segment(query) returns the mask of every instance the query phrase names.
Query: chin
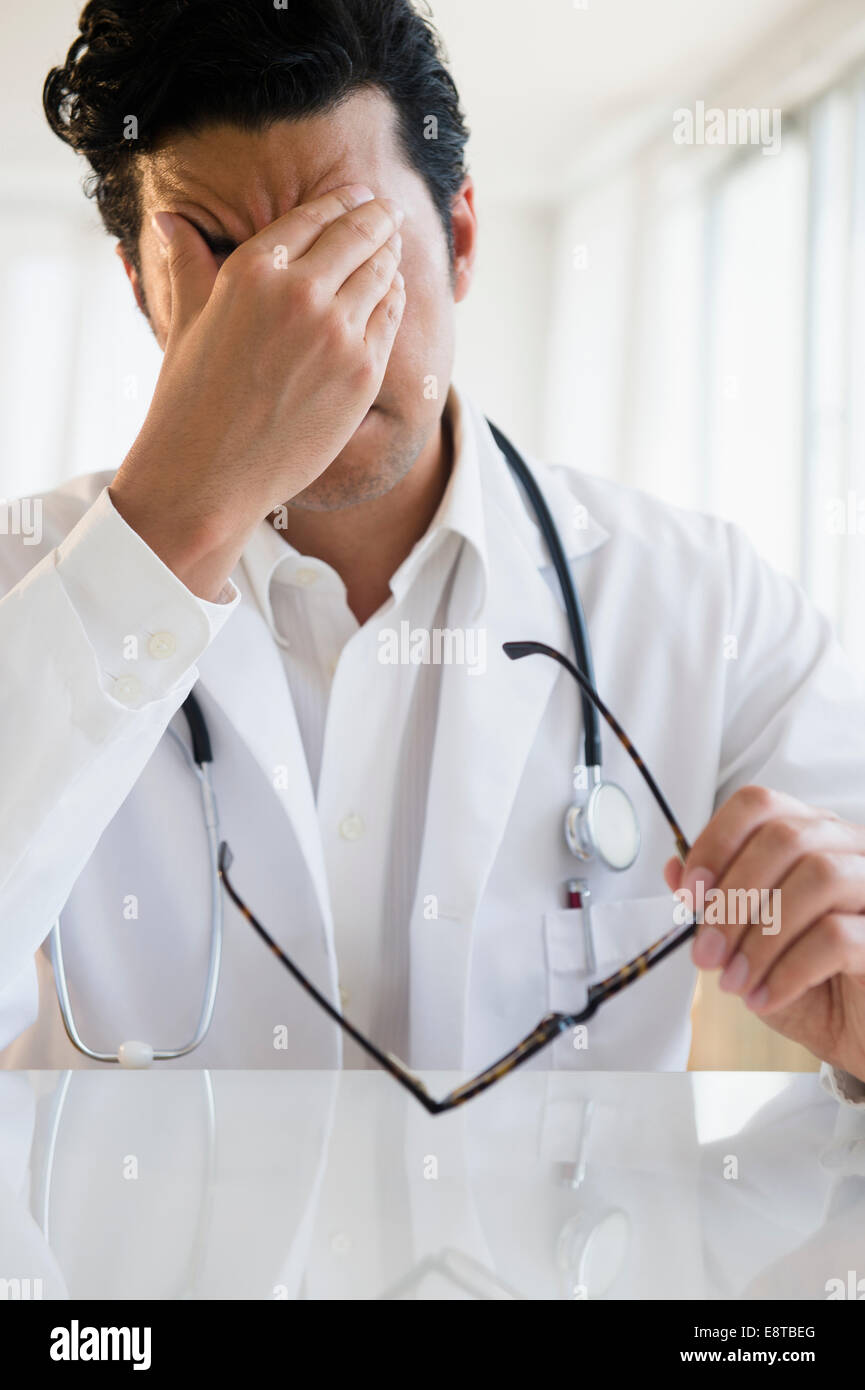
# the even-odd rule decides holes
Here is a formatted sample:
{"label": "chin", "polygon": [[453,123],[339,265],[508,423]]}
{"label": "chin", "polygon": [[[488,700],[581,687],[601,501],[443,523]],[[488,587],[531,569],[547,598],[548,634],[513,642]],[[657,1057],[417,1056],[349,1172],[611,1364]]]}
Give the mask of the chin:
{"label": "chin", "polygon": [[385,442],[387,426],[378,410],[373,410],[363,420],[353,436],[325,472],[293,500],[293,505],[303,509],[320,511],[339,510],[378,498],[391,490],[407,469],[395,462]]}

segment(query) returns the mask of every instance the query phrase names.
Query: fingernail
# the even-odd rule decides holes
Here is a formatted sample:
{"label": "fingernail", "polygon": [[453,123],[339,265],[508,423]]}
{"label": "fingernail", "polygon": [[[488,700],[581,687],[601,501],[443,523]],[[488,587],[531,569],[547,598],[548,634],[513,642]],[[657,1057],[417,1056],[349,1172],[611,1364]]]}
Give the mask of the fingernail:
{"label": "fingernail", "polygon": [[713,926],[703,927],[696,938],[692,954],[693,961],[700,969],[712,969],[718,967],[723,959],[726,952],[727,943],[723,933]]}
{"label": "fingernail", "polygon": [[755,1010],[759,1010],[765,1007],[768,1002],[769,996],[769,988],[764,984],[747,996],[745,1000],[747,1007]]}
{"label": "fingernail", "polygon": [[151,225],[161,245],[166,249],[170,244],[174,236],[175,219],[171,214],[164,212],[155,212],[151,218]]}
{"label": "fingernail", "polygon": [[663,873],[665,880],[669,877],[673,876],[675,870],[678,869],[681,875],[681,862],[677,857],[673,856],[664,864]]}
{"label": "fingernail", "polygon": [[367,202],[373,201],[375,196],[373,192],[365,185],[358,184],[350,186],[348,191],[354,200],[357,207]]}
{"label": "fingernail", "polygon": [[404,277],[398,269],[395,273],[393,283],[399,288],[403,288],[405,283]]}
{"label": "fingernail", "polygon": [[398,227],[403,224],[405,213],[395,200],[388,198],[382,200],[386,205],[390,214]]}
{"label": "fingernail", "polygon": [[719,987],[726,992],[739,993],[745,988],[750,969],[749,962],[743,952],[738,951],[720,977]]}
{"label": "fingernail", "polygon": [[684,875],[679,887],[679,892],[694,895],[697,883],[703,881],[704,889],[707,893],[715,884],[715,875],[707,868],[700,866],[695,866]]}

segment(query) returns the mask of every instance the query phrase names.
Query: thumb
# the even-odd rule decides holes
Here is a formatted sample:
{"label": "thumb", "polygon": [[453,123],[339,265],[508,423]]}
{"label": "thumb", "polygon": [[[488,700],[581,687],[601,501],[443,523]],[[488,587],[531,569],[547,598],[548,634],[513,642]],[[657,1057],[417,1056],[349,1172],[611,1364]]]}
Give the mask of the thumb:
{"label": "thumb", "polygon": [[209,297],[218,271],[217,265],[210,250],[195,227],[180,215],[159,211],[152,215],[151,224],[167,260],[171,292],[171,314],[170,333],[175,333],[198,315]]}

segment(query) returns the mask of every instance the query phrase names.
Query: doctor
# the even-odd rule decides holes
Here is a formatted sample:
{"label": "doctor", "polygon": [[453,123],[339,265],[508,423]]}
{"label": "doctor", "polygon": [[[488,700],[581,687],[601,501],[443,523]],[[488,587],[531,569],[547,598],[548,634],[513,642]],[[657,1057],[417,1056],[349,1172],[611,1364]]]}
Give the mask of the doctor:
{"label": "doctor", "polygon": [[[482,1069],[552,1009],[567,1008],[576,980],[629,959],[671,927],[672,888],[781,889],[780,931],[723,919],[598,1013],[583,1037],[562,1037],[539,1064],[594,1069],[684,1068],[696,967],[711,969],[769,1025],[813,1049],[840,1099],[865,1099],[865,718],[861,689],[825,623],[792,584],[767,569],[737,530],[590,476],[533,462],[586,608],[599,692],[639,747],[695,847],[684,868],[671,860],[670,832],[615,739],[604,739],[604,776],[628,789],[642,826],[640,855],[621,873],[576,863],[561,830],[583,759],[579,691],[553,661],[507,662],[501,643],[526,637],[569,651],[568,628],[542,536],[479,410],[451,385],[455,305],[469,293],[477,242],[473,187],[462,163],[466,128],[430,31],[405,0],[323,0],[286,11],[239,0],[215,8],[149,0],[128,12],[91,0],[65,65],[49,74],[44,103],[54,130],[92,163],[101,212],[165,358],[146,423],[118,472],[86,477],[43,498],[42,547],[3,537],[0,717],[0,1041],[4,1066],[82,1066],[62,1027],[46,938],[59,914],[70,1002],[88,1046],[111,1054],[125,1038],[176,1046],[194,1032],[206,983],[211,935],[208,842],[196,778],[170,730],[189,742],[180,707],[194,685],[213,742],[213,783],[238,891],[284,949],[367,1034],[417,1067]],[[191,1064],[220,1067],[362,1066],[364,1057],[299,989],[229,902],[214,1019]],[[584,916],[565,895],[576,872],[592,890],[592,963]],[[462,636],[463,660],[431,659],[441,633]],[[137,139],[123,135],[128,112],[136,113]]]}

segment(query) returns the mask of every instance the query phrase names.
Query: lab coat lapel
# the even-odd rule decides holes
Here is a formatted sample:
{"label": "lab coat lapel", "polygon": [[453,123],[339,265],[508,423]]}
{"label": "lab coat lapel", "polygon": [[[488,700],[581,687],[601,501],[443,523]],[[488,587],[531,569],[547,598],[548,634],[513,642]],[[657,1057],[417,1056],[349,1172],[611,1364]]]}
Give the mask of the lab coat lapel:
{"label": "lab coat lapel", "polygon": [[234,576],[243,596],[237,610],[199,661],[200,683],[218,703],[262,771],[289,820],[310,873],[328,935],[332,939],[331,910],[314,796],[296,717],[281,656],[251,592],[244,572]]}
{"label": "lab coat lapel", "polygon": [[[411,1059],[424,1068],[457,1068],[462,1065],[467,991],[473,924],[539,725],[561,667],[539,656],[513,663],[502,653],[503,642],[531,638],[568,651],[571,640],[557,585],[549,586],[543,572],[548,557],[538,530],[529,517],[507,467],[484,425],[474,416],[483,488],[488,566],[487,602],[475,625],[486,630],[486,673],[472,675],[465,667],[443,666],[436,736],[431,767],[424,841],[411,926]],[[570,556],[596,547],[607,535],[595,522],[574,530],[577,508],[570,487],[547,474],[541,482]],[[471,569],[460,564],[447,626],[471,626]],[[438,903],[438,918],[431,916],[430,902]]]}

